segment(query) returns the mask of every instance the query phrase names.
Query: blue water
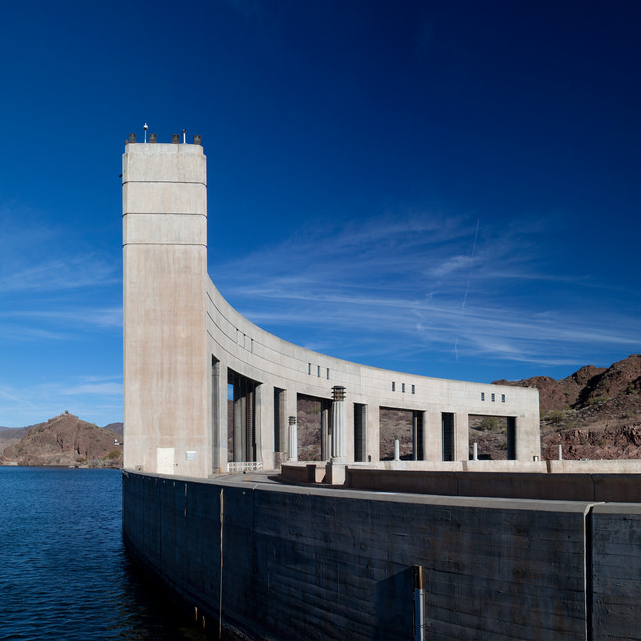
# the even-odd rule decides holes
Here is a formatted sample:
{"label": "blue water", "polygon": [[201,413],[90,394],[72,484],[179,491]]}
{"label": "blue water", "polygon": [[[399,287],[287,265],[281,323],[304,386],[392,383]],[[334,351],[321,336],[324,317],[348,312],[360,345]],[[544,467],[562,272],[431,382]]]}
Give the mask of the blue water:
{"label": "blue water", "polygon": [[206,637],[168,603],[159,598],[129,560],[122,542],[121,507],[121,473],[117,470],[97,470],[15,467],[0,467],[0,641],[54,639],[86,641],[109,639],[126,639],[164,641],[203,641]]}

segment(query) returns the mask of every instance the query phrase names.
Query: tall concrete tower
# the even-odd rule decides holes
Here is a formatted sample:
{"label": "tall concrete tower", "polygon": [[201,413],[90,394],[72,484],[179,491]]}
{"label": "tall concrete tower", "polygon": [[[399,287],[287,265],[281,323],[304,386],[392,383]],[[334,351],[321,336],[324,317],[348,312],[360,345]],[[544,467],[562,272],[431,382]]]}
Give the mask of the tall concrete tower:
{"label": "tall concrete tower", "polygon": [[210,393],[210,364],[207,357],[207,312],[206,159],[201,146],[196,144],[135,143],[131,139],[123,156],[124,388],[124,468],[161,473],[205,477],[211,472]]}

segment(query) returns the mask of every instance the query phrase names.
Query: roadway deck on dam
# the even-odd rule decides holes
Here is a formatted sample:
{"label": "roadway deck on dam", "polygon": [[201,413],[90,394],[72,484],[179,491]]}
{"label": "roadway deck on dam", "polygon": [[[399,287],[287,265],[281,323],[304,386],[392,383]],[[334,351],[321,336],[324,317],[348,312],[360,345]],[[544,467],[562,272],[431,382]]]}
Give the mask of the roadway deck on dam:
{"label": "roadway deck on dam", "polygon": [[[468,495],[457,495],[438,493],[422,493],[399,490],[381,490],[310,483],[293,483],[283,479],[274,470],[241,474],[226,474],[216,475],[206,481],[198,480],[197,483],[210,483],[238,488],[244,487],[253,490],[273,491],[286,493],[324,496],[337,498],[408,503],[434,506],[456,505],[462,507],[523,509],[546,511],[583,512],[596,503],[595,501],[575,500],[557,500],[551,503],[547,500],[524,497],[507,497]],[[194,479],[179,479],[194,482]]]}
{"label": "roadway deck on dam", "polygon": [[248,483],[258,486],[275,486],[300,491],[313,489],[323,492],[334,490],[344,496],[363,496],[363,493],[372,494],[379,500],[384,496],[398,495],[460,498],[512,499],[516,500],[594,503],[641,503],[641,474],[617,474],[575,473],[557,474],[490,472],[432,472],[348,469],[346,485],[342,486],[282,477],[277,471],[266,471],[227,475],[217,475],[211,478],[219,483],[231,484]]}

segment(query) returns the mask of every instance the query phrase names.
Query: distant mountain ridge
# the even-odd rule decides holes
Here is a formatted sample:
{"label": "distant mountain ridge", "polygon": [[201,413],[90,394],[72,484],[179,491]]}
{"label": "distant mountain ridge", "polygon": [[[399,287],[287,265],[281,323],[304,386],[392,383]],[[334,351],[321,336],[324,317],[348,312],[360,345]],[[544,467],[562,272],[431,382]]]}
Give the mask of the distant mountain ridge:
{"label": "distant mountain ridge", "polygon": [[117,429],[120,425],[120,433],[111,429],[103,428],[82,420],[73,414],[65,413],[43,423],[23,428],[0,428],[0,464],[7,465],[59,466],[72,467],[107,467],[118,468],[122,467],[122,424],[110,424]]}
{"label": "distant mountain ridge", "polygon": [[539,390],[541,411],[561,410],[569,408],[580,409],[595,403],[595,399],[604,400],[625,396],[638,398],[641,388],[641,354],[634,354],[606,368],[600,368],[590,365],[581,368],[566,378],[558,381],[549,377],[538,376],[513,382],[504,380],[494,381],[495,384],[537,388]]}

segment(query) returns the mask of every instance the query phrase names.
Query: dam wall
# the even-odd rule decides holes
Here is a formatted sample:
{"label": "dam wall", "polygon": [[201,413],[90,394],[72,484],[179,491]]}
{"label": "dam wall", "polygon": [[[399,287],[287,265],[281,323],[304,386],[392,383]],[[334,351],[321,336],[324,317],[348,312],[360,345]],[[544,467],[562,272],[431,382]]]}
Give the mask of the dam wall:
{"label": "dam wall", "polygon": [[219,616],[223,626],[242,630],[253,639],[407,639],[414,638],[414,566],[423,568],[424,635],[426,639],[631,639],[641,627],[638,605],[641,571],[641,504],[410,495],[312,487],[302,488],[270,483],[265,475],[223,476],[206,481],[125,471],[123,475],[124,538],[134,557],[171,589],[187,609],[210,630],[217,631]]}

